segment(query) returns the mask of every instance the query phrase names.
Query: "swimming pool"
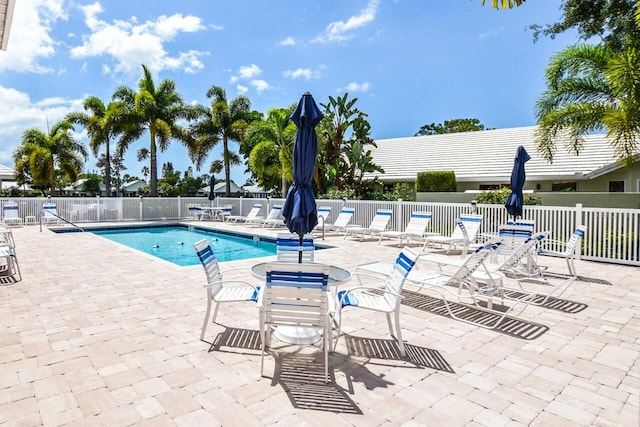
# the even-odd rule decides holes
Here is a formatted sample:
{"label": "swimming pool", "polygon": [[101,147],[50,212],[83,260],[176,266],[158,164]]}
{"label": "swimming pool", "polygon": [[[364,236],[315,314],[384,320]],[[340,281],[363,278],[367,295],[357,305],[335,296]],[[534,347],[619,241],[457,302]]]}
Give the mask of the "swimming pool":
{"label": "swimming pool", "polygon": [[276,251],[275,239],[250,235],[232,234],[190,226],[172,225],[168,226],[152,226],[85,229],[102,237],[157,257],[181,266],[198,265],[200,262],[192,245],[197,241],[206,238],[215,254],[219,262],[254,258],[275,255]]}

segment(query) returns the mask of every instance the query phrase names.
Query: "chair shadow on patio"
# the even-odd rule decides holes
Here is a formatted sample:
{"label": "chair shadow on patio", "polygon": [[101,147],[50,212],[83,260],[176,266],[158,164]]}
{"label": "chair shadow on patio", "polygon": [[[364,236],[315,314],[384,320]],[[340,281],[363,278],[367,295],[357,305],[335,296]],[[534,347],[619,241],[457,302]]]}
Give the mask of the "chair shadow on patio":
{"label": "chair shadow on patio", "polygon": [[405,343],[406,356],[402,358],[396,341],[392,339],[376,339],[355,337],[347,335],[346,338],[347,351],[349,356],[388,360],[407,361],[412,363],[417,366],[428,368],[451,373],[456,373],[453,369],[441,354],[436,350]]}
{"label": "chair shadow on patio", "polygon": [[230,347],[245,350],[253,350],[257,351],[259,356],[260,348],[260,334],[258,330],[226,327],[224,331],[217,334],[208,351],[222,351],[221,347]]}
{"label": "chair shadow on patio", "polygon": [[[514,317],[506,316],[498,325],[492,328],[492,330],[514,337],[527,340],[533,340],[539,337],[550,329],[544,325],[519,319]],[[451,318],[443,300],[416,292],[403,290],[402,294],[404,297],[402,304],[418,309],[446,317]],[[468,305],[449,301],[448,304],[457,317],[478,324],[484,323],[488,325],[495,324],[499,314],[483,311]]]}

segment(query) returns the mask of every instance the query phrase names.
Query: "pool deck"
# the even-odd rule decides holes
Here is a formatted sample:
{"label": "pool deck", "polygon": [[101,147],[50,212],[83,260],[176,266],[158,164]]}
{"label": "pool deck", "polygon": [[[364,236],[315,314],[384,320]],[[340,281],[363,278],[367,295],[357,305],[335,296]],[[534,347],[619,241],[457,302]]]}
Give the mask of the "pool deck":
{"label": "pool deck", "polygon": [[[317,346],[298,347],[272,340],[271,353],[265,357],[265,377],[261,377],[257,310],[251,303],[222,304],[216,324],[209,324],[204,342],[198,339],[205,310],[204,272],[200,266],[179,267],[88,233],[57,234],[34,225],[13,229],[23,280],[0,285],[0,426],[175,426],[258,426],[262,425],[301,426],[639,426],[640,415],[640,268],[582,261],[576,262],[580,278],[561,297],[581,308],[574,313],[529,305],[519,317],[523,328],[538,327],[535,339],[519,336],[520,330],[509,333],[477,327],[415,306],[402,305],[401,319],[408,355],[402,359],[389,336],[385,315],[359,310],[344,311],[343,336],[335,353],[330,355],[330,384],[322,382],[323,358]],[[315,260],[353,269],[357,263],[374,260],[393,261],[399,250],[395,241],[359,241],[328,234],[325,242],[335,248],[317,251]],[[278,231],[209,222],[211,226],[273,236]],[[567,272],[563,260],[545,257],[539,261],[553,272]],[[258,259],[223,263],[223,268],[250,267]],[[247,272],[234,272],[234,276],[260,283]],[[341,287],[356,286],[354,278]]]}

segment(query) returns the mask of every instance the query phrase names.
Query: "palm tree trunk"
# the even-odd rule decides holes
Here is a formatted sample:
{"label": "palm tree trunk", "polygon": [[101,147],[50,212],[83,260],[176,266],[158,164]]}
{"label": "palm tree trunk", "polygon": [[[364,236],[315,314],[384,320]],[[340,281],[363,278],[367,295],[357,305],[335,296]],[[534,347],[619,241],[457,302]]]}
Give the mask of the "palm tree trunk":
{"label": "palm tree trunk", "polygon": [[106,197],[111,197],[111,165],[109,145],[110,145],[108,137],[106,140],[105,155],[105,187]]}
{"label": "palm tree trunk", "polygon": [[223,139],[223,146],[224,150],[223,155],[224,166],[225,176],[225,197],[231,197],[230,176],[230,162],[228,148],[228,142],[226,136]]}
{"label": "palm tree trunk", "polygon": [[157,153],[156,149],[155,138],[153,132],[150,132],[150,139],[151,137],[150,146],[150,197],[157,197]]}
{"label": "palm tree trunk", "polygon": [[282,198],[286,198],[287,192],[287,183],[284,171],[283,171],[281,175],[282,194]]}

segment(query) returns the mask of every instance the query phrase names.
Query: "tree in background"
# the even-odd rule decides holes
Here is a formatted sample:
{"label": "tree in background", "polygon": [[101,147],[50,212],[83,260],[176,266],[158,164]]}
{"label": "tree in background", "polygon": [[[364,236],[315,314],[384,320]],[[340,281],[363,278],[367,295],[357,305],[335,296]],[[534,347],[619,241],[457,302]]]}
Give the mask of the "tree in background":
{"label": "tree in background", "polygon": [[293,181],[292,166],[293,149],[297,131],[296,125],[289,119],[296,107],[295,103],[286,109],[276,108],[269,110],[266,120],[253,121],[249,126],[245,136],[247,143],[253,146],[249,156],[249,166],[253,176],[257,178],[258,182],[266,191],[274,189],[280,190],[282,197],[286,197],[288,183]]}
{"label": "tree in background", "polygon": [[31,177],[34,189],[50,189],[54,196],[57,187],[56,182],[58,172],[68,179],[70,183],[76,181],[87,157],[87,149],[72,137],[73,125],[69,122],[64,120],[53,125],[49,133],[33,128],[26,130],[22,135],[21,145],[17,147],[13,154],[16,169],[21,173]]}
{"label": "tree in background", "polygon": [[106,108],[102,100],[94,96],[90,96],[83,102],[83,107],[86,112],[71,112],[65,117],[69,122],[83,126],[87,131],[89,139],[89,146],[95,156],[98,157],[100,149],[103,145],[105,146],[104,156],[101,160],[101,167],[104,171],[104,182],[107,197],[111,196],[111,165],[110,142],[121,134],[119,120],[122,116],[124,106],[122,102],[110,102]]}
{"label": "tree in background", "polygon": [[445,120],[443,124],[438,124],[432,123],[428,125],[423,125],[414,136],[433,135],[440,134],[464,132],[485,130],[485,126],[476,118],[466,118],[464,119],[459,119]]}
{"label": "tree in background", "polygon": [[369,189],[362,188],[361,179],[364,173],[380,170],[372,161],[371,152],[367,146],[376,146],[370,135],[370,125],[366,119],[367,115],[356,107],[357,98],[348,99],[348,92],[341,96],[335,97],[329,96],[329,101],[325,104],[320,104],[324,109],[324,117],[316,129],[318,133],[319,151],[316,166],[315,182],[320,195],[326,194],[331,190],[337,194],[344,194],[353,193],[358,196]]}
{"label": "tree in background", "polygon": [[[225,90],[218,86],[212,86],[207,92],[207,97],[212,99],[211,107],[197,106],[197,120],[190,125],[189,132],[194,140],[190,153],[191,159],[199,170],[212,149],[222,140],[223,146],[223,155],[222,164],[225,176],[225,197],[231,197],[230,176],[230,167],[241,163],[239,156],[229,149],[229,141],[242,141],[247,124],[246,120],[251,111],[251,104],[248,97],[240,95],[228,103]],[[213,162],[208,172],[213,173],[219,172],[219,163]]]}
{"label": "tree in background", "polygon": [[634,17],[636,10],[637,0],[563,0],[560,7],[562,14],[562,19],[558,22],[551,24],[531,26],[535,40],[542,36],[554,37],[571,29],[575,29],[581,39],[591,41],[597,39],[601,40],[603,45],[614,51],[623,51],[629,44],[640,39],[640,31],[635,22]]}
{"label": "tree in background", "polygon": [[[537,149],[545,159],[552,163],[556,147],[555,142],[560,135],[568,134],[569,138],[568,150],[578,155],[582,147],[582,135],[605,127],[614,149],[614,154],[620,161],[631,163],[636,160],[639,153],[638,137],[640,130],[640,52],[637,47],[639,41],[637,31],[630,31],[626,36],[623,50],[612,49],[610,44],[571,46],[553,56],[545,72],[547,89],[538,100],[536,107],[536,114],[539,126],[536,136]],[[636,30],[640,27],[640,11],[634,10],[632,15],[638,20]]]}
{"label": "tree in background", "polygon": [[158,149],[162,152],[168,148],[172,139],[180,140],[189,148],[191,141],[184,128],[178,124],[183,120],[188,120],[193,117],[193,110],[184,104],[181,96],[175,89],[175,83],[167,78],[156,85],[150,72],[146,66],[142,65],[143,75],[138,84],[138,92],[124,86],[118,87],[113,94],[113,99],[122,101],[125,107],[123,121],[127,127],[118,144],[118,152],[122,153],[127,150],[131,143],[140,138],[145,131],[149,132],[149,147],[138,150],[138,160],[150,159],[150,196],[155,198],[158,194],[157,153]]}
{"label": "tree in background", "polygon": [[101,190],[100,185],[102,182],[103,178],[99,175],[92,173],[82,175],[85,180],[82,184],[81,189],[86,195],[91,196],[101,195]]}

